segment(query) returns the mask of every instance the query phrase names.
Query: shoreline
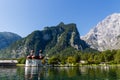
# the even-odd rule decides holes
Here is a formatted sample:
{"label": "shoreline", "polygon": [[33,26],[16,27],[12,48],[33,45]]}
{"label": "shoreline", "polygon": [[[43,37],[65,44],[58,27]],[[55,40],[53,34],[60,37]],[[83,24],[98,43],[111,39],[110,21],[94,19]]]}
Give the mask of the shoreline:
{"label": "shoreline", "polygon": [[[45,66],[45,67],[80,67],[87,66],[104,66],[102,67],[106,66],[110,66],[109,67],[115,66],[119,67],[120,65],[120,64],[110,64],[104,65],[96,64],[98,65],[94,64],[88,65],[87,64],[83,65],[79,64],[81,65],[68,65],[70,66],[66,65],[68,66],[64,65],[53,65],[55,66],[49,65]],[[25,67],[25,64],[16,64],[16,66],[21,67]],[[39,67],[44,67],[43,65]],[[28,65],[28,67],[29,67],[29,66]],[[37,67],[37,66],[36,65],[36,67]]]}

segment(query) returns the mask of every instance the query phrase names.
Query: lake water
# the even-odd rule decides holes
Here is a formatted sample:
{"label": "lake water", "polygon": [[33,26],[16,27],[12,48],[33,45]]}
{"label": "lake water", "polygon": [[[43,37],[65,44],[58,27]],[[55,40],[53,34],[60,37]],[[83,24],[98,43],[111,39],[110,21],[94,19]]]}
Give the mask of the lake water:
{"label": "lake water", "polygon": [[46,67],[46,68],[28,67],[0,67],[0,80],[120,80],[120,67],[115,66],[113,67],[109,67],[101,66],[103,67],[97,66],[85,66],[81,67],[58,67],[50,68]]}

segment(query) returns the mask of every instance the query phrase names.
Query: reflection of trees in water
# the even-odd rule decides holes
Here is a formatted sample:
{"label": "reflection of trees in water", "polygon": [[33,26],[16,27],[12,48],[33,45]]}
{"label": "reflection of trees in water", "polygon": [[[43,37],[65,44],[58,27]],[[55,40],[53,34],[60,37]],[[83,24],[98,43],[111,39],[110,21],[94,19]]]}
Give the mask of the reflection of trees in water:
{"label": "reflection of trees in water", "polygon": [[[118,77],[120,80],[120,68],[119,70],[115,70],[115,68],[111,68],[108,72],[108,77],[112,80],[117,80]],[[118,73],[118,74],[117,75],[117,73]]]}
{"label": "reflection of trees in water", "polygon": [[[51,68],[47,67],[45,68],[39,67],[41,68],[35,67],[29,67],[24,70],[26,70],[25,72],[26,80],[41,80],[39,79],[46,80],[80,80],[78,79],[83,80],[94,80],[96,79],[101,80],[108,79],[115,80],[119,78],[120,78],[120,68],[115,67],[113,68],[111,67],[107,68],[103,66],[85,66],[81,67],[49,67]],[[18,71],[19,73],[19,74],[23,74],[23,71],[22,71],[21,70],[22,69],[18,69],[19,71]],[[21,71],[20,73],[19,70],[20,71]]]}
{"label": "reflection of trees in water", "polygon": [[24,78],[24,67],[17,67],[17,73],[18,79],[19,79],[23,80]]}
{"label": "reflection of trees in water", "polygon": [[72,67],[68,69],[67,72],[68,77],[74,77],[79,75],[79,77],[81,73],[80,72],[78,68],[74,68]]}
{"label": "reflection of trees in water", "polygon": [[112,80],[115,80],[120,78],[120,68],[114,68],[116,67],[111,68],[113,67],[103,66],[89,66],[85,67],[86,66],[82,67],[79,68],[81,72],[81,79],[88,80],[89,79],[93,80],[97,79],[100,80],[98,79],[103,80],[105,79],[110,80],[108,79]]}
{"label": "reflection of trees in water", "polygon": [[116,80],[120,79],[120,67],[113,67],[105,68],[103,65],[102,67],[98,66],[84,66],[80,67],[45,67],[47,68],[39,67],[40,68],[36,67],[23,67],[7,68],[0,68],[1,73],[0,74],[0,80]]}
{"label": "reflection of trees in water", "polygon": [[[70,79],[74,80],[79,80],[78,79],[81,74],[78,67],[55,67],[53,68],[49,68],[48,71],[49,77],[48,75],[48,80],[72,80]],[[76,78],[77,79],[75,79],[75,78]]]}

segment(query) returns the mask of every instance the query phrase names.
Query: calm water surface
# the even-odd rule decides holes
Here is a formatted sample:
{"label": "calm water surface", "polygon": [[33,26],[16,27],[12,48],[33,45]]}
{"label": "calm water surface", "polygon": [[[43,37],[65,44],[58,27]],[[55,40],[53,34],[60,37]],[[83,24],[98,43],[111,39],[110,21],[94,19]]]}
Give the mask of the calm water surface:
{"label": "calm water surface", "polygon": [[115,66],[113,67],[109,67],[101,66],[103,67],[97,66],[96,67],[90,66],[84,66],[82,67],[59,67],[49,68],[45,68],[29,67],[0,67],[0,80],[120,80],[120,67]]}

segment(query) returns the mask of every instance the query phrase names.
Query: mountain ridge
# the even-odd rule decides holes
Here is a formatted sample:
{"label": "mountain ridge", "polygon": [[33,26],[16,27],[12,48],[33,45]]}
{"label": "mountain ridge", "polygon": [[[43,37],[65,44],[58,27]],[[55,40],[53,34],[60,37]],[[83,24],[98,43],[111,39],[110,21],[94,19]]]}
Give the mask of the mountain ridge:
{"label": "mountain ridge", "polygon": [[[76,24],[72,23],[68,24],[61,23],[56,26],[46,27],[45,26],[44,30],[38,30],[34,31],[30,34],[24,38],[20,40],[17,41],[8,48],[7,49],[2,51],[2,53],[7,53],[5,54],[1,54],[2,58],[3,56],[7,57],[11,57],[14,58],[23,57],[28,55],[30,50],[35,50],[35,55],[38,55],[39,54],[39,50],[43,50],[43,53],[46,54],[50,55],[59,54],[62,52],[63,54],[65,53],[61,51],[65,51],[69,49],[74,50],[83,50],[87,48],[88,46],[84,41],[80,39],[80,35],[77,29]],[[69,51],[68,53],[67,51],[68,54],[73,53]]]}
{"label": "mountain ridge", "polygon": [[0,44],[1,42],[0,46],[0,50],[6,48],[7,47],[16,41],[22,38],[22,37],[17,34],[10,32],[0,32]]}
{"label": "mountain ridge", "polygon": [[108,16],[103,20],[96,25],[96,27],[95,27],[88,32],[89,33],[82,37],[83,41],[84,40],[89,44],[91,48],[96,49],[100,51],[103,51],[108,49],[112,50],[113,49],[120,49],[120,41],[119,43],[120,39],[119,37],[120,35],[120,13],[116,13],[112,14]]}

